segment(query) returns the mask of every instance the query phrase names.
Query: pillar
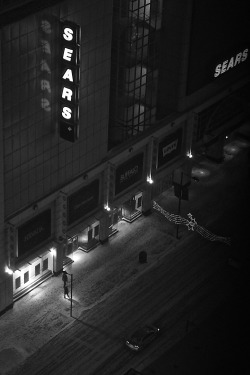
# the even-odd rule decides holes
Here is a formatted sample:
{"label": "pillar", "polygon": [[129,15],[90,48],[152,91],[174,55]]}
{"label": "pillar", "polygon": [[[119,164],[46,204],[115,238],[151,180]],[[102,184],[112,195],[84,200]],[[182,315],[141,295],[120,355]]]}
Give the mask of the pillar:
{"label": "pillar", "polygon": [[103,212],[100,218],[99,219],[100,226],[99,235],[99,241],[102,243],[106,242],[108,240],[109,234],[109,224],[110,220],[109,216],[109,212],[107,211],[108,212]]}
{"label": "pillar", "polygon": [[152,207],[152,202],[151,185],[148,185],[144,190],[142,194],[142,212],[145,216],[151,213]]}

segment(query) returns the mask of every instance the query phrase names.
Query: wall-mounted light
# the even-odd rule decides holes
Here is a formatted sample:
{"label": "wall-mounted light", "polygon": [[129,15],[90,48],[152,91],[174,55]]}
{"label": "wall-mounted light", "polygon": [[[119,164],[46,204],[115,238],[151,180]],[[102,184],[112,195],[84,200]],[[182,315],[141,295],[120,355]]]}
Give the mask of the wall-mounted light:
{"label": "wall-mounted light", "polygon": [[9,274],[10,275],[14,274],[13,273],[13,270],[12,270],[7,266],[5,266],[5,272]]}
{"label": "wall-mounted light", "polygon": [[149,184],[153,184],[154,181],[153,180],[150,175],[149,177],[148,175],[147,180],[147,181]]}
{"label": "wall-mounted light", "polygon": [[106,211],[110,211],[111,209],[108,205],[107,203],[104,207],[104,208]]}
{"label": "wall-mounted light", "polygon": [[53,246],[50,250],[50,251],[54,257],[56,254],[56,250]]}
{"label": "wall-mounted light", "polygon": [[187,153],[187,156],[190,158],[194,157],[193,156],[191,150]]}
{"label": "wall-mounted light", "polygon": [[52,273],[54,276],[54,258],[56,254],[56,250],[53,246],[49,251],[51,252],[52,256]]}

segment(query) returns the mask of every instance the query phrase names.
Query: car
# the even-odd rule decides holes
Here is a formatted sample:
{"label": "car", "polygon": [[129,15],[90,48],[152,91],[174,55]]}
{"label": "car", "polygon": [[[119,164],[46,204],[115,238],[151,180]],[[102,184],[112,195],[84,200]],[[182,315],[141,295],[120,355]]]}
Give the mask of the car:
{"label": "car", "polygon": [[139,351],[141,350],[154,340],[158,335],[160,331],[161,330],[157,327],[153,325],[146,325],[144,326],[143,326],[137,330],[126,340],[126,344],[128,348],[134,351]]}

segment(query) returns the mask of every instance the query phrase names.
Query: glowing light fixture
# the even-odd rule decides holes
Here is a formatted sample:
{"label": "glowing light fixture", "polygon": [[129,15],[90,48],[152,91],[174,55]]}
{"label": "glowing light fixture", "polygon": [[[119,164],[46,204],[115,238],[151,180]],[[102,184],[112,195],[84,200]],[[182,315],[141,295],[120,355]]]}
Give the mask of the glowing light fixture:
{"label": "glowing light fixture", "polygon": [[187,153],[187,156],[190,158],[194,157],[193,156],[191,150]]}
{"label": "glowing light fixture", "polygon": [[111,210],[109,206],[108,205],[107,203],[104,207],[105,210],[110,211]]}
{"label": "glowing light fixture", "polygon": [[147,180],[147,181],[149,184],[153,184],[154,181],[153,180],[150,175],[149,177],[148,175]]}
{"label": "glowing light fixture", "polygon": [[13,271],[7,266],[5,266],[5,272],[11,275],[13,274]]}
{"label": "glowing light fixture", "polygon": [[53,246],[50,250],[50,251],[54,257],[56,254],[56,250]]}

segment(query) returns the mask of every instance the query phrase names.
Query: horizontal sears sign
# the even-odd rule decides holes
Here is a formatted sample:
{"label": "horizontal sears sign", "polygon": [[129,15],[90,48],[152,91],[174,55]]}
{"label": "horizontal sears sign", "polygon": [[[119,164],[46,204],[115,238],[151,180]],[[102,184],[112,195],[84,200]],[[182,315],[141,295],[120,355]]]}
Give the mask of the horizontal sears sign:
{"label": "horizontal sears sign", "polygon": [[18,257],[28,252],[37,247],[51,237],[51,210],[49,209],[38,215],[24,224],[18,228]]}
{"label": "horizontal sears sign", "polygon": [[181,153],[182,139],[182,130],[181,128],[176,131],[176,132],[172,133],[164,138],[159,144],[158,151],[158,168],[170,161]]}

